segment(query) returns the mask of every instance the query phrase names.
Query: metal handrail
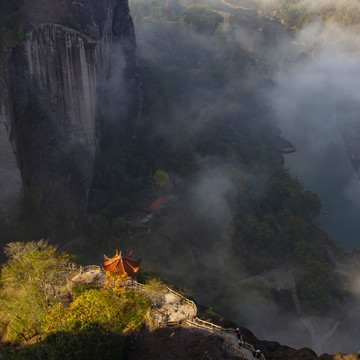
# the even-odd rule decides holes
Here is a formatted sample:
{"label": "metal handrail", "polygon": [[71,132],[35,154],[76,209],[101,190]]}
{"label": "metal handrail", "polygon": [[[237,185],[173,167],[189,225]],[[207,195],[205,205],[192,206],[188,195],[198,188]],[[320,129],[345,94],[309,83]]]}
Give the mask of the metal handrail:
{"label": "metal handrail", "polygon": [[[216,331],[220,333],[225,333],[227,336],[230,333],[235,333],[235,329],[229,328],[224,328],[220,326],[204,320],[200,319],[197,317],[189,321],[189,314],[182,319],[175,321],[166,321],[165,325],[169,327],[174,326],[180,326],[183,322],[190,326],[210,330],[211,332]],[[184,296],[175,291],[169,287],[165,285],[165,288],[171,293],[183,300],[194,308],[196,315],[197,311],[197,307],[194,301],[190,300]],[[251,344],[244,342],[243,343],[242,347],[253,353],[255,349]],[[132,285],[143,291],[145,291],[146,286],[137,282],[133,280]],[[265,356],[261,353],[259,359],[266,360]],[[246,355],[240,348],[237,349]],[[157,312],[161,313],[158,309]]]}

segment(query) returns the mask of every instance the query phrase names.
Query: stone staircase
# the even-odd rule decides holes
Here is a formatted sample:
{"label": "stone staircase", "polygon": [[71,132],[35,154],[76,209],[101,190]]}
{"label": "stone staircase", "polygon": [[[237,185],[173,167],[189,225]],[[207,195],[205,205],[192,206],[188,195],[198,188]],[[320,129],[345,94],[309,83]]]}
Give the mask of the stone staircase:
{"label": "stone staircase", "polygon": [[[180,305],[184,309],[180,312],[183,316],[175,320],[170,317],[172,316],[164,316],[163,321],[158,322],[158,326],[163,327],[182,326],[196,328],[215,334],[224,338],[229,349],[246,359],[254,359],[253,353],[255,350],[251,344],[243,342],[242,346],[239,346],[239,342],[235,334],[235,329],[229,328],[225,328],[203,320],[196,317],[197,311],[196,304],[182,295],[176,292],[167,286],[165,286],[167,292],[177,298]],[[146,286],[135,281],[132,284],[137,290],[146,292]],[[154,311],[163,315],[167,314],[163,310],[163,308],[158,309],[153,307]],[[259,359],[266,360],[263,354],[260,354]],[[169,311],[165,304],[167,312]]]}
{"label": "stone staircase", "polygon": [[[163,304],[160,306],[156,304],[152,304],[152,316],[154,321],[154,325],[158,327],[170,327],[179,326],[195,328],[223,337],[227,346],[232,353],[237,354],[246,359],[254,359],[253,353],[255,350],[251,344],[244,342],[241,347],[235,333],[235,329],[222,327],[207,321],[205,321],[197,317],[197,306],[193,301],[173,290],[169,287],[165,285],[165,292],[163,298]],[[74,267],[72,273],[69,279],[71,283],[82,283],[85,279],[89,282],[95,282],[102,281],[104,277],[101,268],[97,266]],[[151,296],[150,291],[147,286],[134,281],[127,281],[127,287]],[[266,360],[263,354],[260,354],[259,359]]]}

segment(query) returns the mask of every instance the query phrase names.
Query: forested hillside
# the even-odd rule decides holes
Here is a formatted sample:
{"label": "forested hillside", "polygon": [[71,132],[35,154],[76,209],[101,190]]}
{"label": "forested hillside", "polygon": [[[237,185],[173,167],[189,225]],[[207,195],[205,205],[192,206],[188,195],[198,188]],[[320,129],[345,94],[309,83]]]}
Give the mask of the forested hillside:
{"label": "forested hillside", "polygon": [[[130,5],[137,32],[138,51],[144,91],[143,130],[136,141],[137,154],[142,154],[134,164],[141,164],[149,177],[144,183],[143,198],[137,198],[138,204],[144,208],[159,196],[176,197],[159,216],[142,228],[135,220],[128,222],[127,234],[119,235],[124,245],[144,254],[144,264],[184,286],[192,289],[198,298],[235,319],[254,326],[266,336],[266,329],[272,327],[276,317],[282,325],[282,315],[288,311],[287,316],[298,316],[288,290],[294,280],[303,311],[309,315],[325,315],[344,300],[333,262],[339,246],[316,226],[316,220],[322,206],[317,196],[306,190],[283,166],[281,151],[282,141],[274,114],[265,97],[266,90],[274,86],[264,56],[247,50],[236,38],[239,23],[243,26],[243,16],[234,14],[226,23],[222,15],[203,5],[198,4],[182,7],[179,2],[169,1],[165,7],[162,1],[143,2],[133,0]],[[291,274],[288,284],[277,285],[281,292],[265,285],[261,277],[280,267],[280,273]],[[169,186],[157,186],[152,177],[158,169],[165,171],[169,177]],[[271,49],[278,39],[269,37],[269,31],[258,42]]]}
{"label": "forested hillside", "polygon": [[313,21],[318,20],[341,23],[358,31],[358,27],[360,16],[360,6],[358,1],[339,0],[335,1],[328,0],[315,2],[300,0],[270,0],[268,1],[258,0],[254,1],[259,9],[266,10],[272,12],[276,9],[276,17],[280,19],[284,24],[291,26],[301,27]]}
{"label": "forested hillside", "polygon": [[[149,298],[126,288],[125,276],[121,274],[100,274],[100,279],[83,279],[79,282],[73,280],[75,274],[81,273],[70,255],[60,251],[43,240],[24,243],[15,242],[7,244],[4,250],[8,261],[2,266],[0,296],[0,328],[2,340],[0,344],[0,359],[25,359],[29,360],[48,359],[106,359],[116,353],[118,359],[126,359],[126,335],[138,332],[148,315],[150,304]],[[28,346],[8,346],[25,344]]]}

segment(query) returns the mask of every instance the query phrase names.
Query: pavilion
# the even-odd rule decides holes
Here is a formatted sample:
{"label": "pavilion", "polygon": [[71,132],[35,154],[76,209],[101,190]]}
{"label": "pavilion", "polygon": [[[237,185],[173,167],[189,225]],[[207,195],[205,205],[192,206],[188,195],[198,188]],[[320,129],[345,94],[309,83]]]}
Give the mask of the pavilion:
{"label": "pavilion", "polygon": [[140,263],[142,259],[136,260],[132,258],[132,250],[128,256],[122,256],[121,252],[119,253],[117,249],[114,257],[109,258],[104,254],[104,262],[101,266],[105,272],[113,272],[124,273],[129,276],[134,278],[139,269]]}

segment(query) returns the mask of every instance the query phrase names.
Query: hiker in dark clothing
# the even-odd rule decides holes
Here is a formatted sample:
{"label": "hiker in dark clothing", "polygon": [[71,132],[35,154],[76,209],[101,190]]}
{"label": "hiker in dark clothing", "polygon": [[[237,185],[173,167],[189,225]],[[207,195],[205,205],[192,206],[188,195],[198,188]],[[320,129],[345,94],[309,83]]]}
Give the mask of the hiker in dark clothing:
{"label": "hiker in dark clothing", "polygon": [[258,349],[256,350],[254,350],[253,353],[253,357],[256,358],[260,358],[260,350]]}

